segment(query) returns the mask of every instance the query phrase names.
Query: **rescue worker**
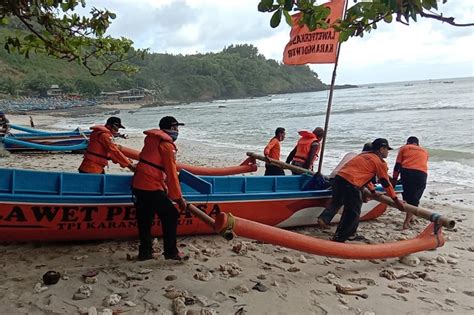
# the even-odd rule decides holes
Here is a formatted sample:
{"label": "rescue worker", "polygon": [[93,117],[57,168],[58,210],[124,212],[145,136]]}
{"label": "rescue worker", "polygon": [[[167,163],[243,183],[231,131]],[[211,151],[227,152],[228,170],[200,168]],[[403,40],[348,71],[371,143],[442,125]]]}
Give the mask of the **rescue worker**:
{"label": "rescue worker", "polygon": [[[321,228],[326,229],[330,227],[329,225],[332,220],[339,210],[341,208],[342,204],[331,202],[335,199],[332,199],[328,206],[322,213],[318,218],[318,224]],[[348,152],[343,158],[331,173],[329,176],[329,180],[332,186],[337,175],[340,169],[345,165],[351,160],[360,154],[355,152]],[[365,143],[363,147],[362,152],[372,152],[372,143],[368,142],[370,143]],[[371,179],[371,182],[376,184],[375,177]]]}
{"label": "rescue worker", "polygon": [[109,159],[118,164],[123,168],[126,167],[133,172],[135,168],[130,160],[119,150],[118,146],[114,143],[113,138],[120,128],[125,128],[121,123],[121,119],[117,117],[109,117],[104,127],[102,124],[89,128],[93,130],[90,136],[88,145],[82,162],[79,168],[79,173],[87,173],[104,174],[105,172],[104,168],[108,165],[108,161]]}
{"label": "rescue worker", "polygon": [[0,111],[0,135],[6,135],[9,131],[10,128],[9,125],[10,122],[9,121],[6,117],[4,112],[2,111]]}
{"label": "rescue worker", "polygon": [[[266,158],[269,158],[280,161],[280,153],[281,149],[280,142],[284,140],[286,135],[285,129],[279,126],[275,131],[275,136],[271,139],[267,145],[264,150],[264,154]],[[277,166],[269,163],[265,163],[265,176],[278,175],[285,175],[284,170]]]}
{"label": "rescue worker", "polygon": [[328,224],[332,218],[333,214],[331,209],[337,209],[344,205],[343,213],[335,234],[331,240],[338,242],[344,242],[350,238],[357,239],[355,237],[359,222],[360,213],[363,200],[361,191],[365,186],[371,191],[372,195],[380,194],[375,192],[375,187],[371,180],[376,175],[388,196],[392,198],[399,210],[404,211],[404,204],[398,199],[389,179],[387,165],[384,160],[388,155],[388,151],[392,149],[389,145],[387,140],[382,138],[377,138],[372,143],[372,152],[363,152],[350,160],[341,168],[334,179],[332,199],[330,206],[322,212],[318,220]]}
{"label": "rescue worker", "polygon": [[[419,145],[419,139],[414,136],[410,136],[407,140],[405,145],[400,148],[397,157],[393,172],[393,183],[395,185],[400,174],[403,187],[403,191],[402,195],[404,201],[411,205],[418,207],[421,198],[426,187],[428,166],[428,160],[429,156],[427,151]],[[413,215],[407,212],[403,225],[403,229],[408,229],[412,219]]]}
{"label": "rescue worker", "polygon": [[156,213],[160,219],[163,237],[164,250],[163,254],[165,259],[182,260],[187,258],[184,254],[178,251],[176,237],[179,214],[173,203],[174,200],[181,211],[186,211],[186,202],[182,195],[177,173],[176,158],[177,149],[174,143],[179,135],[178,126],[184,125],[171,116],[164,116],[159,123],[159,129],[153,129],[145,131],[145,143],[139,157],[139,161],[132,182],[132,187],[134,195],[140,243],[138,257],[140,261],[152,259],[152,239],[151,228]]}
{"label": "rescue worker", "polygon": [[[320,149],[320,143],[324,136],[324,128],[317,127],[311,132],[304,130],[298,132],[301,137],[298,141],[294,149],[290,153],[287,158],[286,163],[301,167],[306,169],[313,170],[313,163],[317,160]],[[294,175],[299,173],[293,172]]]}

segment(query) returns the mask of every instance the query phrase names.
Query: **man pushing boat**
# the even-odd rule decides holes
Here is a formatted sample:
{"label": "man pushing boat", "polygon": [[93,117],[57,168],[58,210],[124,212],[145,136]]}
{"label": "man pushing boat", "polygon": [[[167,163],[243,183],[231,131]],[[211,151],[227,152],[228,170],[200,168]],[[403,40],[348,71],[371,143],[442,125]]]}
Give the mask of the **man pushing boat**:
{"label": "man pushing boat", "polygon": [[177,229],[179,214],[173,203],[175,201],[181,211],[186,211],[186,203],[183,197],[177,173],[176,154],[177,149],[174,143],[178,137],[179,131],[178,126],[184,125],[171,116],[164,116],[159,123],[160,129],[152,129],[143,132],[146,136],[144,146],[139,156],[139,161],[132,182],[133,194],[135,198],[136,215],[140,241],[138,257],[139,261],[152,259],[152,238],[151,229],[156,213],[160,219],[163,236],[164,250],[163,254],[165,258],[180,261],[188,258],[177,249]]}
{"label": "man pushing boat", "polygon": [[374,196],[376,194],[375,187],[371,179],[376,176],[389,197],[391,197],[399,210],[404,211],[404,205],[397,197],[389,178],[387,165],[384,160],[388,155],[388,151],[392,149],[386,139],[378,138],[372,142],[372,148],[370,152],[363,152],[350,160],[339,170],[334,180],[331,203],[321,214],[318,218],[319,225],[323,226],[327,226],[334,215],[333,210],[344,206],[343,212],[335,234],[331,240],[338,242],[344,242],[355,235],[358,227],[361,208],[363,200],[361,190],[366,186]]}
{"label": "man pushing boat", "polygon": [[110,117],[106,122],[105,126],[101,125],[94,126],[89,129],[93,130],[90,136],[87,148],[82,162],[79,168],[79,173],[87,173],[104,174],[109,159],[118,164],[123,168],[127,167],[130,171],[134,172],[135,168],[131,161],[123,154],[113,140],[114,134],[116,134],[120,128],[125,128],[121,123],[121,119],[117,117]]}

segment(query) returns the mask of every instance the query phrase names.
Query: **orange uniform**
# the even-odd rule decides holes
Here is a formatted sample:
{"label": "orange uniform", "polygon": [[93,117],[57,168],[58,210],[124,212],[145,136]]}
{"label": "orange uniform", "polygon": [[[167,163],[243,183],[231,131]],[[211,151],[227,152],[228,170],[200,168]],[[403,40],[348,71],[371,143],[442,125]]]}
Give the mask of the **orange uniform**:
{"label": "orange uniform", "polygon": [[177,174],[176,159],[176,155],[177,149],[173,142],[171,137],[163,131],[159,129],[154,129],[143,132],[147,135],[145,139],[145,144],[140,154],[140,158],[132,182],[132,188],[148,191],[154,191],[159,190],[166,191],[170,199],[174,200],[182,198],[182,194]]}
{"label": "orange uniform", "polygon": [[265,148],[264,151],[264,155],[272,159],[279,160],[280,160],[280,156],[281,148],[280,141],[275,137],[273,137],[269,142]]}
{"label": "orange uniform", "polygon": [[[296,147],[296,152],[293,160],[301,163],[305,163],[309,156],[308,156],[311,150],[311,147],[314,142],[318,140],[317,136],[313,133],[309,131],[303,131],[298,131],[301,137],[298,141]],[[310,165],[317,159],[319,152],[319,145],[318,148],[311,160]]]}
{"label": "orange uniform", "polygon": [[374,176],[378,177],[387,193],[391,198],[396,198],[396,194],[389,180],[388,171],[387,173],[388,168],[386,162],[376,154],[371,152],[364,152],[351,159],[341,168],[337,174],[338,176],[342,177],[351,184],[360,189],[366,185],[373,192],[375,188],[371,180]]}
{"label": "orange uniform", "polygon": [[428,160],[429,156],[427,151],[423,148],[415,144],[406,144],[400,148],[397,157],[396,162],[393,173],[393,179],[397,180],[399,175],[402,168],[407,169],[420,171],[427,174],[428,170]]}
{"label": "orange uniform", "polygon": [[131,161],[120,151],[118,147],[113,141],[113,135],[111,131],[104,126],[99,125],[89,128],[93,130],[90,136],[88,145],[82,162],[78,170],[85,173],[93,173],[100,174],[104,172],[104,169],[108,164],[109,159],[123,167],[127,167],[132,165]]}
{"label": "orange uniform", "polygon": [[286,160],[286,163],[290,163],[294,165],[308,169],[312,169],[313,163],[317,160],[320,149],[319,143],[321,139],[312,132],[304,130],[298,132],[301,137],[298,141],[294,149],[291,151]]}

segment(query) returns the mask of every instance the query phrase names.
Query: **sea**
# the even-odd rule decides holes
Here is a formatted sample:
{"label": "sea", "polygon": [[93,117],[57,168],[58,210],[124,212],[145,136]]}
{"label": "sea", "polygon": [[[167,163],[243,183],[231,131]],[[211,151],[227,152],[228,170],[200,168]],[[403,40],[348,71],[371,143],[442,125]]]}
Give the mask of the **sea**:
{"label": "sea", "polygon": [[[323,160],[323,174],[329,174],[342,157],[349,152],[359,152],[365,143],[379,137],[387,138],[393,149],[387,160],[391,174],[398,148],[404,144],[409,136],[418,136],[421,145],[429,151],[429,182],[454,183],[466,187],[474,187],[474,77],[467,78],[427,80],[362,85],[356,88],[335,90],[332,105]],[[319,126],[324,128],[329,91],[271,95],[262,97],[239,99],[233,99],[144,108],[137,110],[121,110],[119,114],[128,134],[140,133],[144,130],[158,127],[159,119],[166,115],[174,116],[186,125],[180,128],[179,140],[190,140],[221,149],[241,150],[244,158],[247,151],[261,153],[277,127],[285,127],[287,137],[282,143],[282,159],[291,151],[299,137],[297,132],[304,129],[311,130]],[[104,123],[105,115],[65,119],[54,126],[67,129],[78,126],[86,128],[95,123]]]}

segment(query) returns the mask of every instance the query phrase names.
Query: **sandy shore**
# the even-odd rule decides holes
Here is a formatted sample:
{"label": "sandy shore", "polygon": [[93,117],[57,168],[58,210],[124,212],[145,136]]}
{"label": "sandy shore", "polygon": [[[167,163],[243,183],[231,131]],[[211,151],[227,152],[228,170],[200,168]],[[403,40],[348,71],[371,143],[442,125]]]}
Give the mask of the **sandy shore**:
{"label": "sandy shore", "polygon": [[[364,261],[336,259],[312,255],[240,238],[228,242],[217,236],[204,236],[179,238],[180,247],[191,255],[190,260],[183,264],[164,261],[161,257],[149,262],[137,263],[126,258],[136,255],[138,242],[134,240],[97,242],[4,244],[0,246],[1,283],[0,288],[0,314],[7,314],[224,314],[472,314],[474,310],[474,295],[473,188],[456,189],[452,186],[430,183],[421,205],[453,218],[458,223],[454,230],[444,232],[447,240],[446,244],[437,250],[418,253],[403,261],[396,259]],[[393,208],[389,213],[373,221],[361,223],[359,232],[373,242],[406,239],[419,233],[428,223],[419,219],[411,231],[400,231],[404,216]],[[11,154],[0,158],[0,167],[76,171],[82,157],[74,154]],[[227,152],[180,139],[178,158],[181,162],[197,165],[228,165],[238,163],[244,159],[243,152]],[[337,293],[334,284],[367,288],[359,292],[367,294],[367,298]],[[42,285],[41,277],[48,270],[58,271],[64,276],[57,284],[49,286]],[[328,232],[309,227],[296,230],[301,233],[327,239],[335,229]],[[34,119],[38,128],[46,127],[59,118],[35,114]],[[143,139],[138,136],[131,139],[118,139],[119,144],[140,149]],[[9,116],[10,122],[17,124],[29,124],[28,116]],[[88,298],[78,299],[76,292],[87,285],[92,289]],[[85,282],[83,274],[92,270],[99,273]],[[108,173],[128,172],[112,164]],[[233,247],[240,243],[245,250],[234,252]],[[156,250],[161,251],[161,239],[156,242]]]}

